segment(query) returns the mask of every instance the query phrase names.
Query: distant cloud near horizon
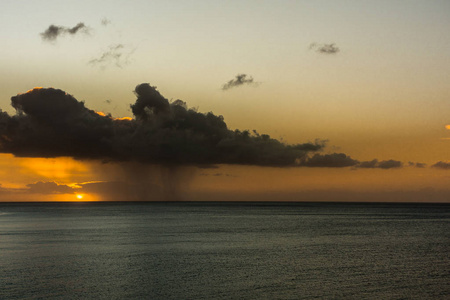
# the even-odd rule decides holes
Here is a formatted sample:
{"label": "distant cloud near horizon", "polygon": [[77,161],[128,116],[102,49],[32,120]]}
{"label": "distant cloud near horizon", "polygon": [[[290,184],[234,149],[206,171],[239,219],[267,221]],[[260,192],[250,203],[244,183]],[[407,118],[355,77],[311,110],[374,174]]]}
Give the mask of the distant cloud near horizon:
{"label": "distant cloud near horizon", "polygon": [[5,188],[0,185],[0,194],[40,194],[44,195],[67,194],[96,194],[105,197],[111,201],[126,201],[133,200],[135,201],[144,199],[149,200],[162,195],[162,187],[151,182],[146,182],[143,184],[139,182],[111,181],[102,181],[81,183],[77,183],[73,186],[62,184],[52,181],[39,181],[34,183],[28,184],[22,188]]}
{"label": "distant cloud near horizon", "polygon": [[399,161],[393,160],[379,161],[376,159],[375,159],[371,161],[366,161],[359,163],[358,168],[378,168],[382,169],[401,168],[403,165],[403,163]]}
{"label": "distant cloud near horizon", "polygon": [[238,87],[244,85],[258,85],[258,83],[254,82],[254,81],[253,77],[249,76],[246,74],[237,74],[234,79],[230,80],[225,84],[222,86],[222,90],[226,91],[227,90],[231,88]]}
{"label": "distant cloud near horizon", "polygon": [[385,169],[400,168],[404,165],[402,162],[394,160],[378,161],[376,158],[371,161],[364,161],[360,162],[343,153],[321,154],[317,153],[310,157],[306,157],[300,160],[299,166],[312,167],[342,168],[346,167],[363,168],[374,168]]}
{"label": "distant cloud near horizon", "polygon": [[339,168],[353,166],[357,165],[358,161],[353,159],[349,156],[343,153],[333,153],[331,154],[315,154],[311,157],[303,159],[299,164],[300,166],[313,167],[318,167]]}
{"label": "distant cloud near horizon", "polygon": [[446,170],[450,170],[450,162],[438,161],[440,162],[435,163],[432,167]]}
{"label": "distant cloud near horizon", "polygon": [[82,33],[87,34],[91,31],[90,30],[84,23],[80,22],[75,26],[71,28],[62,26],[50,25],[45,31],[40,34],[43,40],[46,41],[52,42],[56,41],[58,37],[67,34],[74,35],[78,33]]}
{"label": "distant cloud near horizon", "polygon": [[62,184],[58,184],[54,182],[46,182],[41,181],[31,184],[27,184],[27,188],[28,188],[27,192],[31,193],[46,194],[61,194],[74,193],[75,189],[69,186]]}
{"label": "distant cloud near horizon", "polygon": [[428,165],[426,163],[412,162],[408,162],[408,165],[412,167],[420,168],[424,168]]}
{"label": "distant cloud near horizon", "polygon": [[329,44],[325,44],[311,43],[309,47],[310,50],[314,50],[319,53],[324,54],[335,54],[339,52],[340,50],[339,46],[338,48],[334,43]]}

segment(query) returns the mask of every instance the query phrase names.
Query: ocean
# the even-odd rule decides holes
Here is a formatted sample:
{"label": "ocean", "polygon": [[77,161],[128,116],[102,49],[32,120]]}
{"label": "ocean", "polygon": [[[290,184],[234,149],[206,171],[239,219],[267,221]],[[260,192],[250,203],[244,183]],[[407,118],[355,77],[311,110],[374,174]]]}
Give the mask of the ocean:
{"label": "ocean", "polygon": [[0,299],[450,299],[450,204],[396,204],[318,203],[127,203],[99,202],[93,203],[0,203]]}

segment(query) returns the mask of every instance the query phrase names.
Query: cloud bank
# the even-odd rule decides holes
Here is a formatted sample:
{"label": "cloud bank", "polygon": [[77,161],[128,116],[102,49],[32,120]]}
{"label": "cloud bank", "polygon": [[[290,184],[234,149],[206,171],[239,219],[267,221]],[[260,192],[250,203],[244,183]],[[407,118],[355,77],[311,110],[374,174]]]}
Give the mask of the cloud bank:
{"label": "cloud bank", "polygon": [[399,168],[403,167],[403,162],[394,160],[379,161],[375,159],[371,161],[358,161],[343,153],[321,154],[317,153],[312,156],[307,156],[300,160],[299,166],[312,167],[342,168],[343,167],[366,168],[373,168],[386,169]]}
{"label": "cloud bank", "polygon": [[135,119],[127,118],[116,119],[108,115],[98,113],[85,107],[84,103],[61,90],[50,88],[36,88],[28,92],[11,98],[12,105],[16,110],[16,115],[11,116],[4,112],[0,112],[0,152],[27,157],[50,157],[69,156],[78,159],[96,159],[106,161],[134,161],[151,164],[160,164],[169,166],[231,164],[270,166],[294,166],[309,153],[317,152],[325,146],[321,141],[290,145],[285,144],[267,135],[248,131],[230,130],[222,117],[211,113],[201,113],[187,107],[186,103],[180,100],[170,102],[160,94],[156,88],[145,83],[137,86],[135,92],[137,99],[131,107]]}
{"label": "cloud bank", "polygon": [[43,40],[45,41],[54,42],[60,36],[68,34],[73,35],[80,33],[88,34],[89,33],[89,29],[85,24],[80,22],[75,26],[71,28],[62,26],[50,25],[45,31],[40,34]]}
{"label": "cloud bank", "polygon": [[366,161],[359,163],[360,164],[356,167],[363,168],[378,168],[382,169],[401,168],[403,165],[403,163],[399,161],[393,160],[379,161],[376,159],[375,159],[371,161]]}
{"label": "cloud bank", "polygon": [[450,170],[450,162],[438,161],[440,162],[438,162],[431,166],[439,169]]}

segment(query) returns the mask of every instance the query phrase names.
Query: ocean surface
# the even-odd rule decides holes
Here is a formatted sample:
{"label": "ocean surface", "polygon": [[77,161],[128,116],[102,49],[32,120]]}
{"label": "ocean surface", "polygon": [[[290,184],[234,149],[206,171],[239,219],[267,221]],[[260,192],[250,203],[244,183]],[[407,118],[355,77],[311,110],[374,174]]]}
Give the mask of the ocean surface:
{"label": "ocean surface", "polygon": [[29,203],[12,204],[0,203],[0,299],[445,299],[450,299],[450,204],[371,204],[289,203]]}

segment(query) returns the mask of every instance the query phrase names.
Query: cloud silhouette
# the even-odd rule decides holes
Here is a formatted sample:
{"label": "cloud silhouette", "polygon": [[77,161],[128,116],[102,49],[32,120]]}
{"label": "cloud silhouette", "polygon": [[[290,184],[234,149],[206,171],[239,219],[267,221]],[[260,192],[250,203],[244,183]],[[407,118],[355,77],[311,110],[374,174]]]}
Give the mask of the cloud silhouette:
{"label": "cloud silhouette", "polygon": [[78,33],[81,33],[88,34],[90,30],[89,29],[85,24],[80,22],[75,26],[71,28],[66,27],[62,26],[50,25],[45,31],[40,34],[43,40],[46,41],[54,42],[60,36],[67,34],[74,35]]}
{"label": "cloud silhouette", "polygon": [[337,168],[353,166],[357,165],[359,162],[343,153],[321,154],[316,153],[311,157],[306,157],[302,160],[301,160],[299,165],[309,167],[320,167]]}
{"label": "cloud silhouette", "polygon": [[300,166],[311,167],[316,167],[339,168],[345,167],[364,168],[374,168],[385,169],[400,168],[404,165],[402,162],[394,160],[379,161],[375,159],[371,161],[363,161],[361,162],[343,153],[321,154],[317,153],[312,156],[308,155],[301,159],[299,163]]}
{"label": "cloud silhouette", "polygon": [[411,167],[421,168],[425,168],[427,164],[426,163],[414,162],[408,162],[408,165]]}
{"label": "cloud silhouette", "polygon": [[432,167],[441,169],[450,170],[450,162],[438,161],[440,162],[435,163]]}
{"label": "cloud silhouette", "polygon": [[108,161],[136,161],[144,163],[178,166],[183,165],[201,165],[232,164],[270,166],[293,166],[298,164],[298,160],[304,157],[309,153],[321,150],[325,145],[321,142],[287,145],[267,135],[248,131],[230,130],[222,117],[211,113],[201,113],[187,107],[186,103],[180,100],[170,102],[159,93],[156,88],[146,83],[137,86],[135,90],[137,100],[131,107],[135,119],[127,118],[115,119],[108,115],[98,113],[85,107],[84,103],[78,101],[72,96],[61,90],[50,88],[38,88],[11,98],[12,105],[17,111],[16,115],[10,116],[5,112],[0,112],[0,152],[29,157],[48,157],[69,156],[78,159],[98,159]]}
{"label": "cloud silhouette", "polygon": [[361,162],[356,166],[359,168],[377,168],[384,169],[399,168],[403,166],[403,162],[394,160],[378,161],[379,160],[375,159],[371,161],[365,161]]}
{"label": "cloud silhouette", "polygon": [[329,44],[325,44],[311,43],[309,47],[310,50],[314,50],[319,53],[322,54],[335,54],[339,52],[341,50],[333,43]]}
{"label": "cloud silhouette", "polygon": [[230,80],[225,84],[222,86],[222,90],[227,90],[231,88],[238,87],[244,85],[257,85],[257,84],[252,77],[247,75],[248,74],[237,74],[234,79]]}

